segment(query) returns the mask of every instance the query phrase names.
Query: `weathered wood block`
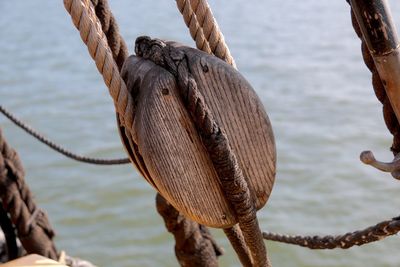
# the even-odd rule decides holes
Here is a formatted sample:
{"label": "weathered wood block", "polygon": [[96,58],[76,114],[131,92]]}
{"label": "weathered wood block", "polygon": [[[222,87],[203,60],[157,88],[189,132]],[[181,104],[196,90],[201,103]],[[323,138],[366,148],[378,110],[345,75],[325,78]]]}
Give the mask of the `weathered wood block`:
{"label": "weathered wood block", "polygon": [[[131,56],[125,62],[122,73],[131,94],[137,98],[136,114],[133,128],[122,133],[122,139],[132,160],[148,182],[178,210],[195,221],[208,226],[225,228],[236,224],[235,214],[225,199],[216,172],[191,119],[181,100],[174,76],[164,69],[150,61]],[[260,100],[250,85],[239,72],[218,58],[188,47],[181,47],[188,56],[190,70],[197,83],[199,89],[218,123],[227,135],[247,181],[257,208],[263,208],[271,192],[275,177],[276,154],[273,134],[271,124]]]}

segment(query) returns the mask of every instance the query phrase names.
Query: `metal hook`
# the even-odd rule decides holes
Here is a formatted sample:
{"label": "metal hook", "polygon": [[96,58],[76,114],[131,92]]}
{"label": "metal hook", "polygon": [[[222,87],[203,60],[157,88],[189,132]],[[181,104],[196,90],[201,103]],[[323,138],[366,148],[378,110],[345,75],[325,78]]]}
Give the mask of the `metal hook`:
{"label": "metal hook", "polygon": [[370,151],[363,151],[360,155],[360,160],[365,164],[373,166],[375,168],[384,172],[390,172],[393,177],[398,180],[400,180],[400,153],[396,155],[392,162],[388,163],[383,162],[376,160],[374,154]]}

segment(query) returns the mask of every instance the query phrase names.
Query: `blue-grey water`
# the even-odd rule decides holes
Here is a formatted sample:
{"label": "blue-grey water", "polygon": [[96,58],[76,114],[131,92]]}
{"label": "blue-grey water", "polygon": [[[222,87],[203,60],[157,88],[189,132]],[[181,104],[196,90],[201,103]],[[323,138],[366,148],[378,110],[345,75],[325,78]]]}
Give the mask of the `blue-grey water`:
{"label": "blue-grey water", "polygon": [[[351,27],[348,4],[344,0],[326,1],[316,0],[222,1],[212,0],[211,5],[240,71],[252,84],[265,105],[274,129],[278,155],[278,171],[275,185],[269,202],[259,213],[261,227],[266,230],[292,234],[337,234],[366,227],[398,215],[400,211],[400,183],[387,174],[381,173],[359,162],[359,153],[365,149],[372,149],[380,159],[391,160],[391,136],[384,125],[380,104],[375,97],[370,84],[370,74],[362,62],[359,41]],[[96,68],[64,8],[61,0],[12,1],[0,0],[0,103],[8,107],[24,120],[58,142],[81,154],[99,157],[125,156],[117,132],[112,101]],[[26,169],[26,178],[40,206],[46,210],[57,233],[57,247],[72,255],[87,259],[101,266],[178,266],[173,250],[173,238],[166,231],[154,205],[154,191],[138,174],[132,166],[96,167],[75,162],[54,153],[28,136],[1,116],[0,125],[9,141],[19,153]],[[267,242],[267,247],[274,266],[400,266],[399,237],[395,236],[380,242],[347,250],[313,251],[288,245]],[[110,3],[131,52],[135,37],[142,35],[176,40],[194,46],[173,0],[145,1],[115,0]],[[221,266],[240,266],[221,231],[215,230],[214,234],[227,253],[220,259]],[[391,1],[394,19],[400,25],[400,1]]]}

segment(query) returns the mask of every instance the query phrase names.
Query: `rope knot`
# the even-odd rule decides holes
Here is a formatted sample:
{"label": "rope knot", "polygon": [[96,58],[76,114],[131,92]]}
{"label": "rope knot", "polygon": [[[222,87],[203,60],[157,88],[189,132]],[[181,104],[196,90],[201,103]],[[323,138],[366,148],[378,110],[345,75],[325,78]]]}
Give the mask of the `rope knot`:
{"label": "rope knot", "polygon": [[174,47],[159,39],[152,39],[147,36],[141,36],[136,39],[135,46],[135,51],[136,55],[143,58],[148,59],[152,61],[158,65],[168,69],[171,73],[175,76],[179,75],[182,71],[185,73],[187,72],[187,64],[180,64],[185,62],[185,56],[184,52]]}
{"label": "rope knot", "polygon": [[135,46],[135,52],[137,56],[142,57],[146,59],[149,59],[159,65],[165,66],[164,59],[164,53],[163,49],[164,47],[165,49],[166,45],[162,40],[156,39],[151,39],[150,37],[146,36],[141,36],[136,39]]}

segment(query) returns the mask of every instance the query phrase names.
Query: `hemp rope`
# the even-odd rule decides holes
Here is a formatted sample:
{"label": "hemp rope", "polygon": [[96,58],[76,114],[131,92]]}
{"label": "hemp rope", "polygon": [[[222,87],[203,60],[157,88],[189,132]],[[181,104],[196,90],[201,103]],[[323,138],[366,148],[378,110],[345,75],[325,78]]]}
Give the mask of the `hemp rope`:
{"label": "hemp rope", "polygon": [[70,15],[75,26],[80,32],[81,38],[88,48],[89,53],[94,60],[98,70],[101,74],[105,83],[114,102],[115,107],[123,126],[131,131],[133,124],[134,108],[132,96],[130,95],[120,74],[118,66],[109,47],[108,41],[98,17],[97,17],[92,3],[88,0],[64,0],[64,6]]}
{"label": "hemp rope", "polygon": [[[0,197],[1,209],[5,211],[9,216],[5,216],[3,220],[8,220],[9,225],[8,229],[1,228],[8,240],[14,238],[15,241],[15,230],[24,250],[29,254],[38,254],[52,259],[58,261],[59,256],[53,240],[55,233],[51,226],[46,213],[37,206],[30,190],[24,179],[24,171],[19,157],[15,150],[8,145],[0,128]],[[67,256],[69,266],[74,267],[95,267],[90,263],[80,259]],[[21,251],[20,247],[15,247],[15,242],[12,243],[13,251],[8,251],[8,256],[21,256]]]}
{"label": "hemp rope", "polygon": [[199,24],[199,23],[193,10],[191,5],[190,0],[176,0],[177,6],[183,17],[185,23],[189,29],[191,36],[195,42],[197,48],[209,54],[213,54],[210,47],[209,43],[206,39],[203,30]]}
{"label": "hemp rope", "polygon": [[252,200],[249,188],[238,163],[236,157],[231,149],[228,138],[214,119],[201,94],[198,90],[196,82],[190,73],[186,56],[183,52],[157,39],[152,40],[148,37],[139,37],[136,41],[135,49],[136,55],[152,61],[158,65],[165,68],[176,77],[181,96],[188,112],[189,112],[206,148],[220,180],[223,193],[235,212],[244,238],[253,258],[254,266],[271,266],[268,259],[265,245],[263,241],[256,214],[256,209]]}
{"label": "hemp rope", "polygon": [[3,207],[10,216],[11,220],[17,231],[18,236],[23,246],[28,253],[36,253],[52,259],[57,260],[58,254],[53,242],[53,238],[55,234],[49,223],[47,216],[42,210],[38,208],[33,200],[32,194],[25,182],[24,177],[24,171],[18,155],[6,142],[0,129],[0,195]]}
{"label": "hemp rope", "polygon": [[[400,222],[398,217],[391,220],[381,222],[373,226],[371,226],[363,230],[359,230],[354,232],[336,236],[291,236],[266,232],[262,233],[265,239],[280,242],[292,244],[314,249],[330,249],[339,248],[346,249],[356,245],[359,246],[372,242],[377,241],[389,236],[397,234],[400,230]],[[355,32],[362,42],[362,53],[365,64],[372,73],[372,84],[377,98],[383,105],[383,113],[386,126],[393,135],[393,144],[391,148],[392,152],[396,155],[400,152],[400,127],[381,80],[372,57],[363,38],[359,25],[355,17],[353,10],[351,10],[351,18],[353,27]],[[349,3],[349,0],[345,0]]]}
{"label": "hemp rope", "polygon": [[128,51],[127,46],[124,40],[120,34],[118,25],[114,16],[112,13],[107,0],[91,0],[95,11],[95,13],[100,22],[103,31],[105,35],[109,46],[119,70],[121,70],[124,63],[129,54]]}
{"label": "hemp rope", "polygon": [[[368,49],[360,28],[355,16],[353,10],[351,10],[351,18],[353,27],[355,32],[360,39],[362,43],[361,47],[362,51],[363,59],[367,67],[370,71],[372,75],[372,83],[375,94],[378,100],[382,103],[383,107],[383,114],[385,123],[388,129],[393,136],[393,143],[391,147],[391,150],[395,156],[400,152],[400,125],[394,112],[389,99],[387,95],[383,84],[381,80],[378,72],[372,57]],[[350,4],[349,0],[345,0],[349,3]]]}
{"label": "hemp rope", "polygon": [[295,236],[281,235],[272,233],[264,232],[263,235],[265,239],[296,245],[313,249],[337,249],[335,248],[347,249],[354,246],[359,246],[381,240],[386,237],[396,235],[400,230],[400,217],[397,217],[390,220],[384,221],[364,229],[342,235],[330,236],[332,235],[324,236]]}
{"label": "hemp rope", "polygon": [[218,267],[218,262],[217,257],[223,254],[223,249],[218,246],[206,227],[191,220],[186,218],[183,214],[178,211],[166,200],[159,194],[156,195],[156,205],[158,213],[163,217],[167,230],[173,234],[176,242],[175,247],[175,253],[178,260],[181,265],[187,267],[191,266],[196,267]]}
{"label": "hemp rope", "polygon": [[[336,248],[348,248],[355,245],[361,245],[379,240],[387,236],[394,235],[400,231],[397,227],[389,228],[392,230],[386,232],[385,223],[392,221],[385,221],[378,224],[359,231],[353,232],[354,236],[347,234],[335,237],[329,236],[316,236],[312,237],[306,236],[291,236],[268,232],[263,233],[264,239],[274,241],[292,244],[310,248],[327,249],[331,249],[334,242],[332,238],[337,238],[334,240],[339,240],[343,243],[336,243]],[[400,127],[385,91],[377,70],[370,54],[362,37],[361,31],[352,11],[352,23],[355,31],[362,41],[362,52],[365,63],[372,73],[372,81],[375,93],[378,99],[383,105],[383,111],[385,122],[389,130],[394,136],[391,149],[395,155],[400,152]],[[202,44],[205,37],[204,28],[199,29],[199,23],[202,28],[206,16],[207,20],[207,24],[212,23],[209,21],[215,21],[206,0],[177,0],[177,4],[180,11],[183,15],[186,24],[189,28],[192,36],[196,41],[197,47],[206,52],[211,53],[198,44]],[[368,235],[368,231],[371,231],[370,235],[374,235],[376,238],[360,240],[356,238],[358,232],[362,232]],[[390,225],[397,225],[397,219],[393,221]],[[222,42],[228,52],[230,52],[225,42]],[[219,55],[214,54],[223,60],[228,61]],[[203,12],[207,8],[210,12]],[[380,232],[383,235],[379,236]]]}
{"label": "hemp rope", "polygon": [[99,165],[111,165],[126,164],[131,162],[128,158],[112,159],[102,159],[83,156],[77,154],[68,150],[62,146],[52,141],[19,119],[4,107],[0,105],[0,112],[4,115],[11,121],[27,133],[35,138],[52,149],[69,158],[80,162]]}
{"label": "hemp rope", "polygon": [[[126,44],[119,34],[118,26],[114,17],[109,7],[107,0],[91,0],[95,10],[96,15],[101,22],[101,26],[107,40],[107,43],[111,49],[112,55],[120,71],[124,62],[128,55],[128,52]],[[82,156],[70,151],[50,140],[14,116],[11,112],[0,106],[0,112],[2,113],[14,123],[26,132],[44,144],[67,157],[80,162],[99,165],[112,165],[127,164],[131,162],[128,158],[110,159],[101,159]]]}
{"label": "hemp rope", "polygon": [[[397,123],[398,124],[396,120],[393,120],[393,112],[394,111],[390,112],[392,110],[389,102],[384,99],[387,99],[384,89],[383,91],[376,90],[379,86],[379,85],[376,78],[376,74],[374,74],[373,79],[374,88],[376,93],[379,100],[384,103],[384,111],[385,121],[388,126],[389,130],[395,135],[394,142],[392,149],[393,152],[396,153],[400,151],[399,146],[400,146],[400,142],[398,140],[400,131],[397,130],[398,126],[394,125]],[[285,236],[286,241],[288,236],[286,236],[277,234],[269,233],[265,233],[263,234],[265,239],[270,239],[275,241],[282,241],[282,243]],[[188,19],[188,15],[185,16],[185,21],[187,25],[191,25],[193,22],[189,24],[190,20]],[[181,7],[185,7],[185,6],[181,4],[180,10],[183,14],[183,8]],[[308,247],[312,245],[312,240],[307,241],[309,245]],[[378,228],[375,230],[379,233],[381,229]],[[390,234],[394,234],[398,232],[399,231],[392,231],[393,232]],[[309,237],[303,237],[303,239],[309,239]],[[320,237],[320,239],[326,239],[326,237]],[[192,19],[197,19],[192,15]],[[368,241],[368,242],[377,241],[375,240],[370,240],[372,241]],[[70,1],[64,1],[64,3],[67,2],[72,2]],[[199,47],[199,49],[203,49],[205,48]],[[364,47],[363,51],[367,51]],[[276,237],[281,237],[280,240]],[[297,240],[299,240],[299,237],[296,237]],[[303,243],[304,245],[304,242],[298,242],[300,243],[298,244]],[[177,0],[178,5],[179,4],[179,0]],[[370,65],[366,62],[368,66],[372,66]],[[186,3],[186,8],[189,8],[188,7]],[[183,1],[183,4],[185,4],[185,1]],[[389,106],[385,105],[385,102]],[[382,235],[382,237],[383,237],[387,235]],[[71,8],[71,6],[73,4],[69,5]],[[66,7],[68,7],[69,6],[67,4]],[[378,224],[377,226],[378,226],[382,224]],[[76,27],[79,29],[79,26]],[[75,25],[78,25],[75,23],[74,21]],[[378,87],[376,85],[378,83]],[[198,21],[197,24],[199,23]],[[204,36],[204,31],[203,34]],[[196,43],[198,42],[197,40]],[[394,121],[395,123],[392,122]],[[322,246],[321,249],[323,248]]]}
{"label": "hemp rope", "polygon": [[[213,54],[231,65],[236,69],[237,68],[235,62],[225,41],[221,30],[220,30],[209,5],[206,0],[176,0],[178,9],[183,16],[185,23],[188,27],[191,35],[196,44],[197,48],[209,54]],[[232,228],[224,229],[225,234],[229,240],[231,244],[238,256],[243,266],[252,266],[251,262],[252,262],[248,249],[244,241],[243,235],[238,225],[234,225]]]}
{"label": "hemp rope", "polygon": [[[95,1],[97,0],[92,0],[92,4],[94,5],[95,11],[98,18],[99,19],[103,29],[104,30],[109,27],[105,26],[108,22],[107,21],[109,20],[110,27],[109,28],[113,28],[112,32],[113,36],[110,37],[110,35],[111,34],[106,33],[107,40],[111,50],[112,51],[114,56],[114,59],[117,63],[120,71],[123,62],[126,59],[119,61],[122,62],[122,63],[118,65],[118,59],[122,57],[120,56],[116,56],[118,52],[114,51],[116,48],[116,46],[110,45],[110,40],[108,39],[112,38],[114,40],[118,40],[118,38],[120,43],[121,43],[121,47],[126,47],[125,43],[122,37],[119,35],[118,28],[117,24],[115,19],[107,19],[110,17],[112,18],[113,16],[110,9],[109,8],[107,2],[107,0],[103,0]],[[64,3],[66,3],[65,0]],[[68,7],[67,4],[66,7]],[[123,133],[122,130],[121,133]]]}
{"label": "hemp rope", "polygon": [[197,48],[209,54],[213,54],[226,62],[236,68],[236,65],[228,47],[224,39],[224,37],[212,13],[210,6],[206,0],[176,0],[178,8],[181,13],[193,39],[196,43]]}
{"label": "hemp rope", "polygon": [[11,222],[7,212],[3,207],[2,203],[0,203],[0,225],[1,229],[4,234],[5,247],[5,251],[1,251],[1,254],[6,253],[6,257],[7,255],[6,261],[10,261],[15,259],[18,257],[19,251],[17,244],[17,239],[14,227]]}
{"label": "hemp rope", "polygon": [[224,228],[223,230],[226,236],[231,244],[237,255],[241,263],[244,267],[249,267],[253,266],[253,263],[251,255],[249,249],[246,244],[243,235],[242,231],[238,225],[237,224],[232,227],[228,228]]}

